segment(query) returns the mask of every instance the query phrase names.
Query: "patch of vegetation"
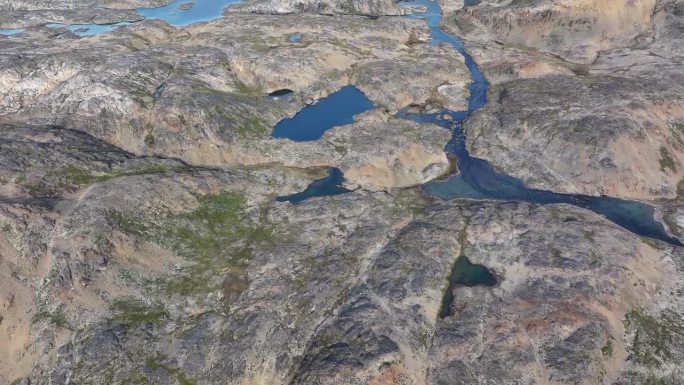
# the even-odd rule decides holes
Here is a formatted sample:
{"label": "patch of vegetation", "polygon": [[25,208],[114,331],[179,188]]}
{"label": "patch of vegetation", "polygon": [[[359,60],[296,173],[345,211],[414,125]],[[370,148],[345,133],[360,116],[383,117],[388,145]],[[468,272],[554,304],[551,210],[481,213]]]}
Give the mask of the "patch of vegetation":
{"label": "patch of vegetation", "polygon": [[649,367],[659,367],[667,360],[671,358],[672,355],[671,348],[684,340],[684,321],[679,313],[669,310],[661,312],[660,319],[646,313],[644,309],[639,308],[635,308],[626,314],[624,323],[626,329],[634,332],[634,337],[630,351],[635,361]]}
{"label": "patch of vegetation", "polygon": [[257,89],[248,86],[243,83],[239,82],[236,85],[236,94],[247,98],[258,99],[262,96],[261,92]]}
{"label": "patch of vegetation", "polygon": [[405,213],[409,213],[413,215],[420,213],[427,204],[427,200],[418,189],[404,189],[398,190],[394,197],[392,210],[395,216],[402,215]]}
{"label": "patch of vegetation", "polygon": [[267,136],[270,132],[270,129],[262,119],[256,116],[248,117],[250,118],[239,119],[227,112],[222,108],[218,106],[214,106],[213,109],[216,114],[229,124],[240,138],[244,139]]}
{"label": "patch of vegetation", "polygon": [[149,147],[153,147],[155,144],[155,140],[154,135],[150,132],[148,132],[144,138],[144,143]]}
{"label": "patch of vegetation", "polygon": [[145,239],[152,240],[184,258],[186,263],[179,267],[177,275],[152,280],[155,289],[160,288],[169,294],[205,296],[209,293],[221,291],[226,299],[240,293],[248,284],[245,269],[257,248],[280,238],[282,231],[268,221],[266,211],[249,212],[245,194],[241,191],[225,191],[217,194],[205,196],[198,199],[199,205],[193,210],[184,213],[164,215],[154,223],[147,222],[116,211],[110,212],[110,219],[121,231]]}
{"label": "patch of vegetation", "polygon": [[194,382],[188,378],[186,374],[179,368],[164,364],[162,361],[165,359],[163,356],[157,356],[155,357],[148,357],[145,361],[146,366],[153,370],[163,369],[171,375],[176,378],[176,379],[180,385],[194,385]]}
{"label": "patch of vegetation", "polygon": [[28,182],[25,176],[20,176],[16,181],[16,183],[26,189],[29,195],[33,197],[42,197],[49,196],[53,194],[53,192],[46,184],[42,183],[38,183]]}
{"label": "patch of vegetation", "polygon": [[118,211],[112,211],[109,213],[109,217],[116,227],[120,230],[125,233],[131,234],[140,237],[144,236],[149,233],[150,227],[141,221],[133,217],[127,215]]}
{"label": "patch of vegetation", "polygon": [[261,118],[255,116],[243,120],[241,123],[235,125],[235,130],[240,137],[244,139],[248,138],[261,137],[266,136],[271,131]]}
{"label": "patch of vegetation", "polygon": [[677,166],[675,160],[669,152],[666,147],[662,146],[660,148],[660,157],[659,162],[661,171],[665,172],[665,169],[669,169],[674,172],[678,171],[677,170]]}
{"label": "patch of vegetation", "polygon": [[467,238],[467,231],[470,224],[471,218],[472,217],[466,217],[464,223],[463,229],[459,232],[459,236],[458,239],[460,247],[460,251],[458,257],[463,257],[465,254],[465,249],[468,243]]}
{"label": "patch of vegetation", "polygon": [[33,316],[32,321],[33,324],[38,323],[44,320],[48,320],[50,324],[55,326],[64,328],[69,327],[69,324],[65,314],[61,309],[59,309],[53,312],[50,312],[46,310],[42,310]]}
{"label": "patch of vegetation", "polygon": [[95,174],[88,170],[73,166],[69,166],[57,173],[58,176],[61,180],[63,185],[88,185],[106,181],[112,179],[129,176],[150,174],[165,173],[171,171],[169,167],[161,165],[148,165],[140,168],[121,169]]}
{"label": "patch of vegetation", "polygon": [[596,264],[600,262],[602,258],[596,251],[592,251],[590,254],[591,263],[594,264]]}
{"label": "patch of vegetation", "polygon": [[666,246],[661,242],[650,238],[644,237],[640,237],[641,242],[649,246],[654,249],[658,250],[662,250],[666,248]]}
{"label": "patch of vegetation", "polygon": [[156,324],[164,318],[168,318],[168,312],[162,304],[158,303],[150,305],[147,304],[141,300],[131,297],[124,298],[118,298],[113,301],[110,306],[110,309],[115,320],[131,325],[149,324]]}
{"label": "patch of vegetation", "polygon": [[277,237],[277,230],[262,217],[260,223],[253,224],[248,215],[246,198],[243,192],[230,191],[200,198],[199,205],[195,210],[169,218],[175,223],[180,224],[166,230],[163,236],[179,254],[192,263],[185,267],[183,277],[166,283],[166,287],[170,292],[182,294],[204,293],[215,290],[219,284],[212,277],[225,276],[230,270],[244,265],[251,259],[254,247],[264,242],[271,242]]}
{"label": "patch of vegetation", "polygon": [[613,355],[613,348],[612,337],[609,336],[609,338],[606,343],[601,349],[602,354],[609,357]]}

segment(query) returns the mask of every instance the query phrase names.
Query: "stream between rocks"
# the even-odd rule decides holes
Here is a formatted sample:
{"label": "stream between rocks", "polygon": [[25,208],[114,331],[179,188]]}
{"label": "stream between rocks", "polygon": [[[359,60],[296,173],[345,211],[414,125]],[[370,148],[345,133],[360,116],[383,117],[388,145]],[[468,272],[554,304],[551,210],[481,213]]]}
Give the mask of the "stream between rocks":
{"label": "stream between rocks", "polygon": [[[446,200],[459,198],[483,200],[492,200],[515,201],[548,204],[565,203],[588,209],[605,217],[616,224],[638,235],[660,240],[675,245],[683,245],[680,240],[669,235],[662,224],[654,219],[654,208],[648,204],[603,196],[599,197],[582,195],[563,194],[528,188],[519,180],[498,172],[487,162],[481,159],[471,157],[466,147],[462,124],[473,113],[487,103],[488,82],[470,55],[466,52],[462,43],[455,37],[442,30],[440,26],[442,19],[441,8],[438,2],[429,0],[418,0],[402,3],[407,6],[418,7],[425,7],[426,11],[413,13],[402,17],[425,19],[429,25],[433,45],[448,44],[462,54],[472,79],[467,111],[454,111],[446,110],[435,113],[412,112],[411,107],[400,111],[396,116],[418,122],[433,123],[450,130],[453,136],[444,149],[448,154],[457,158],[458,172],[450,176],[445,180],[435,180],[421,186],[428,195]],[[335,195],[341,193],[343,179],[339,170],[334,170],[328,177],[314,182],[303,192],[278,199],[295,203],[307,198],[318,196]],[[326,98],[313,105],[305,107],[298,115],[307,113],[307,109],[315,109],[317,114],[324,116],[337,113],[342,107],[334,103],[327,103]],[[349,94],[348,86],[339,91],[357,99],[353,100],[344,97],[344,102],[357,105],[365,103],[367,99],[360,91]],[[301,140],[305,135],[301,126],[299,132],[284,136],[294,140]],[[303,130],[312,130],[319,138],[323,131],[308,124]],[[327,98],[335,99],[340,97],[335,93]],[[338,118],[340,122],[348,123],[349,119]],[[331,109],[320,109],[322,105]]]}
{"label": "stream between rocks", "polygon": [[[401,17],[425,19],[431,32],[431,45],[448,44],[462,54],[472,77],[467,111],[454,111],[446,110],[435,113],[421,113],[409,108],[399,112],[396,116],[418,122],[433,123],[451,131],[452,135],[444,150],[458,160],[458,171],[444,180],[432,181],[421,186],[428,195],[445,200],[460,198],[465,199],[516,201],[546,204],[566,203],[588,209],[605,217],[616,224],[638,235],[660,240],[675,245],[684,245],[680,240],[669,235],[662,224],[654,219],[654,208],[648,204],[608,197],[563,194],[527,188],[521,181],[496,171],[488,162],[469,156],[461,124],[473,113],[487,103],[488,82],[460,41],[441,29],[442,14],[439,2],[428,0],[417,0],[403,3],[407,7],[420,8],[426,11],[412,13]],[[277,124],[273,131],[273,136],[298,141],[317,140],[328,129],[353,122],[353,116],[373,108],[372,102],[352,84],[303,109],[292,118],[285,119]],[[186,26],[194,23],[208,21],[221,17],[223,8],[240,0],[206,0],[193,2],[191,7],[186,7],[187,0],[176,0],[165,6],[156,8],[141,8],[135,11],[146,19],[161,19],[175,26]],[[303,191],[292,195],[279,197],[278,201],[300,202],[311,197],[336,195],[348,192],[342,185],[344,180],[341,170],[332,168],[326,178],[315,181]],[[100,34],[132,23],[122,22],[108,25],[88,24],[65,25],[51,23],[48,27],[68,29],[80,36]],[[0,34],[9,35],[23,33],[22,29],[0,30]],[[478,2],[466,1],[465,6]]]}

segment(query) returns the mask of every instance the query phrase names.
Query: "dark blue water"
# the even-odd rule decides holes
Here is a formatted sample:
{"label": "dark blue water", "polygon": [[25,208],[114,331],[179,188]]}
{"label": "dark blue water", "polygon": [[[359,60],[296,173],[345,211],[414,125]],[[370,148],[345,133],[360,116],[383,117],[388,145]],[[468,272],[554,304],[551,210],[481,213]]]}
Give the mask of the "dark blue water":
{"label": "dark blue water", "polygon": [[284,138],[299,142],[316,140],[321,138],[324,132],[331,128],[353,123],[353,117],[372,108],[373,104],[362,92],[352,85],[348,85],[314,104],[306,107],[293,117],[284,119],[273,128],[273,137]]}
{"label": "dark blue water", "polygon": [[448,286],[443,296],[439,313],[440,318],[444,318],[450,315],[454,297],[453,292],[454,288],[458,286],[468,286],[470,287],[479,285],[490,286],[494,286],[498,283],[496,277],[485,267],[481,265],[471,263],[469,259],[464,256],[460,256],[453,265],[448,281]]}
{"label": "dark blue water", "polygon": [[[594,211],[622,227],[639,235],[664,241],[671,244],[682,245],[679,240],[668,235],[661,223],[654,220],[654,207],[643,203],[607,197],[596,197],[580,195],[562,194],[527,188],[521,181],[496,171],[486,161],[471,157],[466,148],[462,124],[472,113],[485,105],[487,101],[488,82],[459,40],[439,29],[442,18],[440,7],[436,1],[420,0],[404,3],[408,6],[423,6],[427,8],[427,12],[411,14],[405,17],[426,19],[431,31],[432,45],[449,44],[464,56],[465,63],[471,74],[470,96],[467,111],[453,111],[445,110],[435,114],[412,113],[407,110],[399,112],[396,116],[419,122],[430,122],[441,126],[452,131],[452,137],[444,149],[457,158],[459,173],[444,180],[430,182],[422,186],[425,192],[432,196],[446,200],[460,198],[527,202],[545,204],[567,203]],[[306,107],[300,114],[302,119],[309,119],[309,109],[317,108],[313,117],[337,114],[348,104],[364,102],[369,103],[361,92],[347,95],[344,99],[334,100],[320,106]],[[306,191],[309,196],[325,196],[328,190],[311,185]],[[319,129],[311,128],[312,132],[321,132],[330,127],[329,123]],[[341,115],[335,115],[336,120],[343,121],[345,117]],[[351,120],[351,115],[346,115],[347,122]],[[443,119],[447,115],[452,119]],[[303,126],[308,122],[301,122]]]}
{"label": "dark blue water", "polygon": [[[432,122],[452,131],[452,137],[444,150],[457,157],[459,174],[451,176],[445,180],[429,182],[422,187],[428,194],[443,199],[463,198],[530,202],[543,204],[566,203],[589,209],[604,216],[613,222],[639,235],[661,240],[672,244],[683,245],[679,240],[668,235],[662,224],[654,220],[654,208],[646,204],[607,197],[595,197],[580,195],[562,194],[527,188],[521,181],[496,171],[486,161],[471,157],[466,148],[462,124],[472,113],[486,104],[489,85],[484,76],[463,46],[456,38],[445,33],[440,28],[442,17],[440,8],[436,1],[421,0],[405,4],[426,6],[427,13],[414,14],[407,17],[419,17],[427,20],[432,36],[432,44],[448,43],[463,55],[473,81],[470,87],[471,93],[467,112],[444,111],[436,114],[414,114],[403,111],[398,116],[420,122]],[[449,115],[453,120],[443,119],[444,115]]]}
{"label": "dark blue water", "polygon": [[283,202],[285,201],[293,203],[297,203],[313,197],[328,196],[332,196],[346,193],[350,191],[342,186],[343,180],[343,173],[337,168],[330,168],[328,171],[328,176],[322,179],[312,182],[304,191],[290,195],[277,197],[275,201]]}

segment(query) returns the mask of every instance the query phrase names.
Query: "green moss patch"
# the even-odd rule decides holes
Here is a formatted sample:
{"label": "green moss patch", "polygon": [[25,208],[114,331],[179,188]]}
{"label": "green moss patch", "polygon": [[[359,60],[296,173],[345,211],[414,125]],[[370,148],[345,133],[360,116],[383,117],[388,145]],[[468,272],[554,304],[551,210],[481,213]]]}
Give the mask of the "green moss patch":
{"label": "green moss patch", "polygon": [[634,337],[630,351],[635,361],[649,367],[659,367],[665,362],[672,358],[672,349],[675,348],[684,341],[684,321],[679,313],[667,310],[661,313],[659,318],[646,313],[644,309],[636,308],[631,310],[626,315],[624,323],[626,330],[634,332]]}
{"label": "green moss patch", "polygon": [[204,295],[208,293],[222,290],[227,297],[247,287],[245,269],[252,258],[255,249],[261,245],[268,244],[279,238],[281,231],[266,219],[266,212],[249,212],[245,194],[240,191],[225,191],[220,193],[199,198],[199,205],[193,210],[184,213],[163,215],[158,223],[147,223],[119,212],[113,212],[109,215],[111,221],[119,230],[138,237],[151,240],[184,258],[187,262],[179,268],[178,274],[154,282],[169,294],[192,295]]}
{"label": "green moss patch", "polygon": [[150,324],[155,324],[168,317],[168,313],[164,306],[160,303],[148,304],[139,299],[128,297],[115,299],[110,305],[110,309],[115,320],[131,325]]}

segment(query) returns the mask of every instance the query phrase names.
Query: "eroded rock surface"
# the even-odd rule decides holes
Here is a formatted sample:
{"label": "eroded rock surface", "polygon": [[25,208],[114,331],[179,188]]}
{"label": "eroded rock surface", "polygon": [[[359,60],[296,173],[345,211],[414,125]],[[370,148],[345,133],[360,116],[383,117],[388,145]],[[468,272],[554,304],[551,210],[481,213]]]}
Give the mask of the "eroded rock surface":
{"label": "eroded rock surface", "polygon": [[[0,300],[0,384],[422,384],[680,384],[684,374],[684,256],[681,248],[637,236],[586,209],[565,205],[430,199],[417,186],[451,171],[444,149],[451,133],[433,124],[417,123],[393,117],[404,106],[417,111],[466,110],[470,78],[461,55],[445,45],[431,46],[425,21],[391,17],[361,17],[404,13],[394,2],[320,2],[254,1],[226,10],[224,18],[179,29],[160,21],[145,21],[106,34],[81,38],[63,29],[31,28],[21,35],[0,38]],[[469,150],[531,186],[561,191],[663,200],[655,202],[658,217],[676,237],[684,234],[681,176],[682,148],[682,2],[668,1],[448,1],[446,25],[460,35],[492,85],[487,106],[464,123]],[[373,109],[307,143],[270,137],[274,124],[348,84],[356,85],[375,104]],[[28,26],[56,15],[72,21],[91,12],[128,17],[136,7],[162,4],[153,2],[0,2],[0,9],[11,10],[14,26]],[[327,167],[339,167],[351,192],[291,204],[275,198],[301,191],[325,176]],[[482,281],[462,266],[464,258],[494,281]],[[290,97],[268,97],[277,90],[293,90]]]}
{"label": "eroded rock surface", "polygon": [[43,0],[39,1],[3,0],[0,4],[0,28],[7,29],[32,27],[51,23],[74,24],[108,24],[122,22],[133,22],[143,20],[142,16],[136,14],[135,9],[146,7],[151,8],[165,5],[171,2],[170,0],[105,0],[75,1],[71,0],[57,1],[51,1]]}
{"label": "eroded rock surface", "polygon": [[[680,2],[670,1],[648,2],[580,2],[537,1],[492,4],[488,2],[462,8],[448,16],[449,26],[466,37],[466,45],[492,84],[487,107],[464,126],[472,155],[488,160],[499,169],[519,178],[532,187],[572,193],[601,194],[641,199],[673,198],[682,177],[682,144],[679,137],[684,111],[681,62],[682,12]],[[601,37],[599,45],[590,36]]]}
{"label": "eroded rock surface", "polygon": [[[54,41],[47,32],[37,31],[3,41],[5,53],[0,85],[2,121],[53,125],[85,131],[130,152],[179,158],[194,164],[224,166],[280,161],[303,167],[341,164],[317,156],[317,152],[278,158],[268,155],[279,151],[270,138],[271,128],[280,120],[293,114],[306,103],[324,97],[351,82],[363,90],[376,105],[394,112],[411,104],[434,103],[463,103],[469,78],[462,60],[455,51],[412,40],[412,36],[427,36],[424,22],[384,18],[374,20],[358,17],[331,18],[311,15],[259,16],[231,13],[222,19],[184,29],[172,28],[161,22],[146,22],[115,33],[85,38],[68,37]],[[439,130],[426,130],[422,136],[429,142],[428,155],[421,149],[405,145],[406,131],[398,130],[394,135],[375,135],[374,148],[348,148],[357,155],[351,168],[374,162],[378,154],[402,154],[392,175],[363,183],[381,188],[416,184],[437,176],[445,170],[446,159],[441,149],[448,134]],[[282,88],[295,91],[295,98],[273,100],[265,95]],[[448,99],[440,95],[436,89],[446,84],[454,91]],[[292,42],[287,38],[294,33],[302,34],[300,42]],[[36,48],[25,54],[23,47],[30,41]],[[327,142],[320,142],[314,148],[327,147]],[[434,162],[438,167],[422,172]],[[310,163],[301,163],[300,159],[311,159]]]}

